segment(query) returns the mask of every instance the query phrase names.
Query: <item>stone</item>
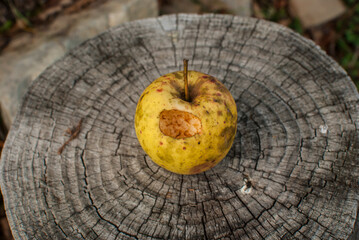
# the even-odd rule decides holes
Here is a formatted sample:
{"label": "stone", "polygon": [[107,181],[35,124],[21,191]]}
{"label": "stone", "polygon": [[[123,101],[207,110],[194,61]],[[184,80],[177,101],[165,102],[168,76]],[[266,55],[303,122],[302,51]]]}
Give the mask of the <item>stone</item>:
{"label": "stone", "polygon": [[222,0],[227,6],[230,11],[235,14],[241,16],[250,17],[252,14],[252,0]]}
{"label": "stone", "polygon": [[67,51],[62,45],[55,41],[50,41],[48,42],[43,42],[34,48],[27,49],[23,52],[19,51],[7,52],[0,57],[0,93],[1,113],[5,126],[9,128],[13,120],[24,95],[26,92],[28,87],[35,78],[51,63],[62,56]]}
{"label": "stone", "polygon": [[345,13],[346,9],[343,3],[339,0],[290,0],[289,3],[289,8],[292,15],[299,18],[304,28],[309,28],[317,26],[325,23],[336,18]]}
{"label": "stone", "polygon": [[48,26],[35,29],[35,34],[26,33],[16,36],[3,51],[0,57],[0,112],[6,126],[9,128],[14,118],[28,87],[35,78],[51,64],[63,56],[66,52],[75,47],[87,39],[95,36],[110,28],[125,22],[140,19],[158,16],[158,4],[156,0],[111,0],[95,7],[89,8],[77,13],[59,16]]}

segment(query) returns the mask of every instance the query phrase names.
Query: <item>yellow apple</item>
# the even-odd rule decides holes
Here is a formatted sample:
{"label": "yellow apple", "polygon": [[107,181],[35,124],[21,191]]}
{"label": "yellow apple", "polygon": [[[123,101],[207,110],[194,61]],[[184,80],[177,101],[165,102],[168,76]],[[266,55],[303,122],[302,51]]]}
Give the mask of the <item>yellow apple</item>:
{"label": "yellow apple", "polygon": [[[161,76],[149,85],[142,94],[137,105],[135,117],[135,128],[137,137],[143,149],[156,164],[172,172],[180,174],[196,174],[207,170],[213,167],[223,159],[231,148],[237,129],[237,113],[236,104],[230,93],[222,83],[210,75],[194,71],[178,71]],[[188,78],[188,91],[185,95],[184,77]]]}

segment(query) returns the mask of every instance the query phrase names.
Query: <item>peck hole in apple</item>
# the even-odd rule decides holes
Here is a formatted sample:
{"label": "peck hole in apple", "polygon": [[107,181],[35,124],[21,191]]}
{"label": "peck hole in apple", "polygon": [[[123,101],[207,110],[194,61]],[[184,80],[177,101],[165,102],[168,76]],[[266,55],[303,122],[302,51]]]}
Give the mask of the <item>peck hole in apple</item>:
{"label": "peck hole in apple", "polygon": [[160,114],[159,127],[161,131],[164,135],[172,137],[178,139],[190,137],[196,134],[200,134],[202,130],[202,126],[201,121],[198,117],[190,113],[183,111],[173,109],[171,110],[163,110]]}

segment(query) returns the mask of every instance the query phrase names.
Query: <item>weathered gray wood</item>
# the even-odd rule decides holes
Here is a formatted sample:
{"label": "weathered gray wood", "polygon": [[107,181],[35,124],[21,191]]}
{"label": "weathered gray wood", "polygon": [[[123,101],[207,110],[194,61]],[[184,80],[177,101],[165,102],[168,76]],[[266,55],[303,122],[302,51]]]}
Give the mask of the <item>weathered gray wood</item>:
{"label": "weathered gray wood", "polygon": [[[354,226],[358,216],[359,185],[358,93],[345,72],[330,58],[310,41],[281,26],[260,20],[220,15],[174,15],[124,24],[86,42],[46,70],[32,85],[10,131],[1,160],[1,185],[11,228],[16,239],[96,239],[301,239],[356,239]],[[237,103],[238,113],[238,132],[233,146],[227,157],[216,167],[202,174],[190,176],[175,175],[156,166],[145,154],[136,139],[133,121],[137,101],[144,88],[160,75],[181,69],[182,58],[190,59],[188,68],[214,75],[229,88]],[[57,151],[68,138],[64,133],[67,128],[76,126],[83,119],[79,136],[68,144],[60,156]]]}

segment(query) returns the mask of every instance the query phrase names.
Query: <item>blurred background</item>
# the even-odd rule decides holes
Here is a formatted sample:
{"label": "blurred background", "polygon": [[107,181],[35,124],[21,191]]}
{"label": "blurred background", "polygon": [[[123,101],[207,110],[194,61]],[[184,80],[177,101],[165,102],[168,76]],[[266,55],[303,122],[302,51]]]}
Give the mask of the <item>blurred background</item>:
{"label": "blurred background", "polygon": [[[305,37],[311,39],[339,63],[348,73],[359,90],[359,0],[1,0],[0,5],[0,156],[7,134],[22,98],[27,88],[36,77],[49,65],[86,39],[93,37],[109,28],[127,21],[176,13],[218,13],[245,16],[269,20],[287,26]],[[1,194],[0,195],[0,239],[13,239],[7,222]]]}

